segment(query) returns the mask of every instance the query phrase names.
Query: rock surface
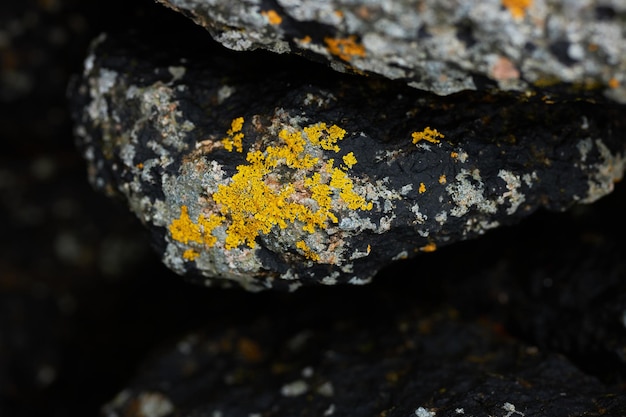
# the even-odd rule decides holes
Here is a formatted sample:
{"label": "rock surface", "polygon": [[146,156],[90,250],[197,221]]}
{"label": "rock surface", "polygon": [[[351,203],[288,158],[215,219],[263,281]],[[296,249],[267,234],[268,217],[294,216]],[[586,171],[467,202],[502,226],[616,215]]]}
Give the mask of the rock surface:
{"label": "rock surface", "polygon": [[354,1],[336,0],[274,0],[158,0],[164,4],[182,13],[207,29],[215,39],[227,47],[237,50],[265,49],[280,53],[298,53],[318,61],[328,62],[335,70],[382,75],[387,78],[403,80],[413,87],[440,94],[494,87],[505,90],[531,90],[555,84],[575,84],[578,88],[603,89],[607,96],[622,103],[626,102],[626,3],[619,1],[579,0],[566,2],[551,0],[491,0],[487,1],[417,0]]}
{"label": "rock surface", "polygon": [[274,329],[294,327],[294,323],[283,323],[275,317],[263,318],[249,326],[190,336],[149,362],[131,385],[119,393],[104,409],[105,417],[139,416],[138,409],[155,410],[155,416],[177,415],[246,417],[252,415],[299,416],[385,416],[392,417],[523,416],[620,415],[626,411],[626,401],[623,396],[609,396],[599,380],[583,374],[566,359],[558,355],[546,355],[534,347],[522,345],[494,330],[490,323],[465,323],[453,318],[456,313],[428,316],[416,311],[414,315],[398,317],[392,322],[377,322],[374,318],[334,323],[325,330],[305,328],[301,330],[276,334]]}
{"label": "rock surface", "polygon": [[248,289],[283,288],[293,290],[304,284],[366,283],[384,264],[482,234],[500,225],[515,222],[543,206],[560,211],[575,203],[591,202],[611,191],[623,171],[623,108],[594,97],[570,98],[550,95],[471,92],[442,97],[406,88],[403,84],[341,75],[299,60],[275,60],[252,73],[248,70],[266,55],[243,56],[214,49],[210,58],[202,58],[208,45],[186,53],[168,46],[167,39],[146,41],[101,37],[94,45],[73,98],[77,138],[89,165],[90,179],[97,188],[124,197],[133,212],[150,228],[164,262],[172,269],[208,285],[236,283]]}

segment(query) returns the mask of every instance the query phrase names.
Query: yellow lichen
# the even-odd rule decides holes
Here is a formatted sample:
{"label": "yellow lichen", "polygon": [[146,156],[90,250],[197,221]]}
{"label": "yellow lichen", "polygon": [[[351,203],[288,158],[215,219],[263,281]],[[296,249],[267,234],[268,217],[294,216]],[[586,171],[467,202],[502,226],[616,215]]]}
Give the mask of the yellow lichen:
{"label": "yellow lichen", "polygon": [[412,140],[413,144],[416,144],[423,140],[436,144],[440,142],[440,138],[446,137],[435,129],[431,129],[430,127],[426,127],[423,131],[417,131],[412,133]]}
{"label": "yellow lichen", "polygon": [[192,261],[196,259],[200,254],[196,250],[190,249],[188,249],[183,252],[182,257],[187,260]]}
{"label": "yellow lichen", "polygon": [[282,21],[282,17],[274,10],[270,10],[266,11],[262,11],[261,14],[267,18],[268,22],[272,25],[279,25]]}
{"label": "yellow lichen", "polygon": [[344,138],[346,131],[338,126],[334,125],[328,128],[325,123],[320,123],[304,128],[304,131],[309,141],[314,145],[319,146],[323,149],[328,150],[332,150],[339,153],[339,149],[337,142]]}
{"label": "yellow lichen", "polygon": [[424,183],[422,181],[419,186],[419,189],[418,190],[420,194],[426,192],[426,187]]}
{"label": "yellow lichen", "polygon": [[357,163],[357,162],[356,158],[353,153],[354,152],[351,152],[347,154],[342,158],[343,162],[348,169],[353,168],[351,167]]}
{"label": "yellow lichen", "polygon": [[319,261],[320,257],[319,255],[309,248],[307,244],[302,240],[296,242],[296,247],[302,251],[305,257],[314,261]]}
{"label": "yellow lichen", "polygon": [[[203,215],[198,216],[197,222],[192,221],[188,213],[188,206],[182,205],[179,218],[172,221],[169,226],[170,233],[173,239],[182,243],[187,244],[193,243],[211,246],[215,244],[216,238],[212,234],[213,230],[223,222],[224,218],[220,216],[212,216],[208,219]],[[188,260],[193,260],[192,252],[188,251],[182,254],[184,258]]]}
{"label": "yellow lichen", "polygon": [[333,55],[334,55],[345,61],[350,61],[354,56],[365,57],[366,53],[363,45],[356,42],[356,35],[352,35],[347,38],[338,38],[326,37],[324,40],[327,46],[328,51]]}
{"label": "yellow lichen", "polygon": [[502,0],[502,4],[508,9],[515,19],[519,19],[523,18],[525,14],[527,9],[532,5],[532,0]]}
{"label": "yellow lichen", "polygon": [[609,80],[608,85],[610,88],[615,89],[619,87],[620,85],[620,83],[618,79],[614,77]]}
{"label": "yellow lichen", "polygon": [[243,152],[242,142],[244,135],[241,131],[243,126],[244,121],[244,117],[239,117],[232,120],[231,124],[231,128],[227,132],[228,136],[222,139],[222,143],[225,149],[231,153],[234,147],[238,152]]}
{"label": "yellow lichen", "polygon": [[188,207],[183,205],[181,208],[180,218],[173,220],[169,226],[170,233],[173,239],[182,243],[187,244],[191,242],[198,243],[202,243],[202,234],[199,225],[198,225],[192,221],[188,214]]}
{"label": "yellow lichen", "polygon": [[[246,164],[239,165],[236,172],[226,184],[220,184],[216,192],[211,196],[219,212],[207,218],[200,215],[195,223],[189,216],[187,207],[182,205],[180,217],[171,222],[169,229],[173,239],[184,244],[196,243],[212,247],[218,242],[212,231],[219,226],[226,226],[226,237],[223,243],[226,249],[231,249],[244,245],[254,249],[256,238],[261,234],[267,234],[276,226],[284,230],[289,224],[297,224],[303,232],[312,233],[319,229],[325,229],[329,223],[338,223],[334,209],[371,210],[373,204],[355,191],[353,182],[346,172],[358,162],[352,151],[343,157],[344,167],[340,169],[334,166],[334,159],[323,160],[306,152],[312,146],[323,150],[339,152],[338,142],[344,138],[346,131],[336,125],[328,126],[324,123],[317,123],[300,130],[292,128],[282,129],[278,134],[279,142],[262,150],[250,150],[246,156]],[[225,149],[241,151],[241,142],[237,145],[235,139],[243,127],[243,117],[232,120],[227,139],[223,139]],[[296,245],[308,259],[317,261],[321,258],[300,240]],[[282,174],[297,179],[296,183],[290,180],[279,181]]]}

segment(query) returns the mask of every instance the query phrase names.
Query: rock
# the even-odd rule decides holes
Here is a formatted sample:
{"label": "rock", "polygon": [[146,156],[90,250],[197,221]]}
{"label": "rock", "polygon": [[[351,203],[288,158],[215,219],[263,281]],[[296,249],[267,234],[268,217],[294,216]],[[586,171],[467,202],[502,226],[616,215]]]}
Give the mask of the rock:
{"label": "rock", "polygon": [[73,103],[76,136],[87,160],[92,184],[109,194],[122,196],[136,215],[148,226],[165,263],[174,271],[206,285],[236,283],[248,289],[282,288],[293,290],[305,284],[366,283],[387,263],[483,234],[486,230],[521,220],[541,206],[560,211],[576,203],[589,203],[610,192],[623,171],[623,108],[596,96],[567,97],[559,95],[468,92],[442,97],[406,88],[402,83],[341,75],[301,60],[274,60],[259,67],[267,55],[241,55],[197,45],[190,52],[159,38],[129,40],[102,36],[94,45],[86,61],[84,75],[74,88]]}
{"label": "rock", "polygon": [[261,48],[280,53],[296,53],[330,64],[335,70],[382,75],[387,78],[401,80],[416,88],[444,95],[465,90],[481,90],[495,87],[505,90],[532,90],[556,84],[573,84],[574,88],[603,89],[607,96],[622,103],[626,102],[626,5],[622,2],[576,0],[564,5],[561,1],[499,0],[482,1],[388,0],[378,2],[356,1],[279,0],[272,2],[257,0],[236,1],[228,0],[157,0],[189,17],[209,31],[214,38],[226,47],[241,51]]}
{"label": "rock", "polygon": [[133,381],[102,409],[106,417],[146,415],[139,410],[154,410],[153,416],[182,415],[247,417],[253,415],[294,416],[382,416],[394,417],[519,416],[622,415],[626,410],[626,396],[610,394],[599,380],[582,373],[562,356],[545,353],[534,347],[521,344],[498,332],[495,323],[464,323],[455,311],[428,315],[417,309],[390,317],[383,313],[377,319],[375,313],[348,318],[343,311],[334,311],[338,319],[331,319],[325,326],[301,319],[304,309],[293,315],[257,317],[251,324],[189,335],[148,361]]}

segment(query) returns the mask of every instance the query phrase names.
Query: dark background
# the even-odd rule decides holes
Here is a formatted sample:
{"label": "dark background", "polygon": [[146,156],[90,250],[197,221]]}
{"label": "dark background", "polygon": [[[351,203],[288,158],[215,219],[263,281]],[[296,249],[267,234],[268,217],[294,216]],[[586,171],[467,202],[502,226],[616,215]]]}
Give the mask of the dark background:
{"label": "dark background", "polygon": [[150,353],[190,331],[219,322],[237,326],[261,314],[308,310],[313,316],[317,305],[329,306],[345,317],[361,315],[377,302],[382,317],[419,303],[433,310],[455,307],[466,320],[489,320],[510,335],[542,349],[562,353],[588,373],[601,379],[611,389],[622,390],[625,376],[626,340],[623,318],[626,308],[624,281],[626,245],[619,231],[624,225],[626,190],[618,183],[615,193],[593,205],[562,213],[539,212],[520,225],[495,231],[476,241],[461,243],[383,270],[371,286],[307,289],[291,294],[250,294],[235,290],[205,289],[190,285],[164,268],[149,247],[144,230],[119,202],[109,200],[93,191],[87,182],[84,163],[74,147],[65,90],[71,74],[79,73],[89,42],[99,33],[165,23],[176,37],[176,27],[194,24],[149,0],[122,1],[118,0],[24,0],[0,2],[0,416],[37,416],[96,415],[101,406],[123,388]]}

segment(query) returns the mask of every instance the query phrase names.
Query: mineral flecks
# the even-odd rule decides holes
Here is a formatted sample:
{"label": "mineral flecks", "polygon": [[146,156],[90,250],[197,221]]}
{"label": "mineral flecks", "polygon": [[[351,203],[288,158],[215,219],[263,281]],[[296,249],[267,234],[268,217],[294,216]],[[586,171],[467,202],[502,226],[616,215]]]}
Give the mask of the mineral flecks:
{"label": "mineral flecks", "polygon": [[565,2],[553,0],[474,0],[470,1],[410,0],[358,1],[332,0],[274,0],[157,0],[182,13],[207,29],[215,39],[227,47],[237,50],[265,49],[280,53],[296,53],[330,64],[335,70],[382,75],[387,78],[403,80],[413,87],[439,94],[445,94],[497,85],[499,89],[523,91],[561,83],[574,84],[581,88],[603,89],[607,96],[622,103],[626,102],[626,3],[618,1],[578,0]]}
{"label": "mineral flecks", "polygon": [[87,56],[83,78],[73,89],[77,139],[89,164],[90,179],[97,188],[124,197],[132,210],[150,230],[165,263],[173,270],[207,285],[236,283],[248,289],[283,288],[293,290],[304,284],[367,283],[384,264],[481,234],[500,225],[515,222],[541,207],[560,210],[580,202],[591,202],[609,192],[623,171],[620,107],[595,98],[566,99],[547,95],[468,92],[442,98],[407,88],[400,83],[340,75],[303,62],[277,59],[252,73],[248,69],[265,58],[215,50],[210,54],[178,51],[153,38],[154,48],[127,38],[122,42],[102,35]]}

